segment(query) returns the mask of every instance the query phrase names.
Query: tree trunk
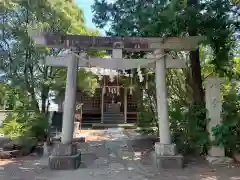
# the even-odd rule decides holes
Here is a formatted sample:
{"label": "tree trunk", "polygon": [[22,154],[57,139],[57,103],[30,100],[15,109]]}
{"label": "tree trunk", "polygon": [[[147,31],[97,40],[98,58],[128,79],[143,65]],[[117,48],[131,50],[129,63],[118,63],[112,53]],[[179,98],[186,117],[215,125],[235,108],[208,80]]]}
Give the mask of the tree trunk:
{"label": "tree trunk", "polygon": [[46,112],[46,102],[47,102],[45,97],[43,95],[41,99],[42,101],[41,108],[41,112],[44,113]]}
{"label": "tree trunk", "polygon": [[193,103],[196,104],[200,104],[204,103],[204,93],[202,84],[201,67],[199,53],[199,49],[190,52],[190,56],[191,70],[192,81],[193,97]]}
{"label": "tree trunk", "polygon": [[42,101],[41,108],[41,112],[43,113],[47,113],[48,111],[48,102],[49,104],[48,99],[49,87],[44,85],[42,86],[41,97],[41,103]]}
{"label": "tree trunk", "polygon": [[[202,84],[201,69],[200,57],[199,48],[197,50],[193,51],[190,52],[190,56],[191,72],[192,81],[193,97],[193,103],[196,104],[200,104],[204,103],[204,93]],[[188,7],[194,8],[198,8],[199,2],[199,0],[188,0]],[[198,35],[196,27],[191,26],[187,28],[190,36],[196,36]]]}

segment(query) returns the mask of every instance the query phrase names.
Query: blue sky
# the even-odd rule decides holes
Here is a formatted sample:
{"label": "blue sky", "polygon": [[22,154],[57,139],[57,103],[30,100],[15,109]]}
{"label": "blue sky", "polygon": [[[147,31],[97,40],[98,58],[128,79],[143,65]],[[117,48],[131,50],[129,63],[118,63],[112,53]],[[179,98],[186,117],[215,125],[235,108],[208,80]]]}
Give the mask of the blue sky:
{"label": "blue sky", "polygon": [[[92,22],[93,15],[91,10],[91,6],[94,2],[94,0],[75,0],[76,2],[82,10],[83,10],[86,23],[87,27],[93,28],[97,29],[95,25]],[[102,33],[104,34],[104,30],[101,30],[99,29],[101,32]]]}

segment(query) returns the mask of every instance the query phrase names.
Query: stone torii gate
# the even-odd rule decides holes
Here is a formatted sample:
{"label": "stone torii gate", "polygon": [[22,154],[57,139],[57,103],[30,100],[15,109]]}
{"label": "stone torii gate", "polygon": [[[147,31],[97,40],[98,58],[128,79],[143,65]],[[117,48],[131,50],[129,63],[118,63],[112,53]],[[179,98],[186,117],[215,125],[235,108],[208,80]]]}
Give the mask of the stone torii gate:
{"label": "stone torii gate", "polygon": [[[36,45],[40,46],[57,47],[69,49],[73,48],[73,53],[65,56],[57,57],[50,57],[46,60],[47,65],[56,66],[66,66],[68,67],[63,116],[62,143],[57,145],[54,149],[49,159],[50,168],[57,169],[67,169],[78,168],[80,162],[79,160],[80,156],[77,152],[75,145],[72,144],[74,119],[76,87],[78,67],[80,66],[86,67],[90,63],[95,66],[99,66],[103,68],[114,69],[127,69],[138,68],[139,66],[146,67],[155,67],[156,81],[157,108],[158,120],[160,131],[159,135],[160,141],[155,144],[156,159],[160,166],[163,167],[174,166],[181,167],[183,158],[182,156],[176,155],[175,144],[172,144],[170,136],[170,131],[168,113],[168,106],[166,80],[166,68],[184,68],[183,63],[179,60],[173,60],[170,56],[166,56],[165,52],[170,50],[181,51],[187,51],[196,49],[200,41],[204,39],[203,37],[186,37],[178,38],[174,37],[163,39],[165,38],[156,38],[118,37],[100,37],[92,36],[70,35],[63,35],[39,32],[33,31],[29,31],[29,36],[32,37]],[[86,59],[80,52],[80,55],[74,54],[87,49],[98,49],[113,50],[112,59],[110,60],[95,58]],[[153,56],[151,58],[141,59],[123,59],[122,54],[123,50],[132,51],[140,51],[153,52]]]}

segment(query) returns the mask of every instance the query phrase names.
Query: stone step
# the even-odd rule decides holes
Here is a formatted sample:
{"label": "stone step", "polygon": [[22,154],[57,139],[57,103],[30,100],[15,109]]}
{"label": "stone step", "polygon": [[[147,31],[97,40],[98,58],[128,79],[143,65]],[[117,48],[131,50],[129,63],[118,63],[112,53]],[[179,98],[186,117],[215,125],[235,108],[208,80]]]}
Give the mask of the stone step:
{"label": "stone step", "polygon": [[115,120],[103,119],[104,122],[124,122],[124,119],[120,119],[116,120],[115,118]]}
{"label": "stone step", "polygon": [[103,118],[103,120],[108,121],[121,121],[125,119],[123,118]]}
{"label": "stone step", "polygon": [[106,122],[124,122],[124,119],[105,119],[104,117],[103,121]]}
{"label": "stone step", "polygon": [[103,116],[108,117],[124,117],[124,115],[122,114],[103,114]]}
{"label": "stone step", "polygon": [[114,119],[124,119],[124,117],[122,116],[103,116],[103,118]]}
{"label": "stone step", "polygon": [[109,112],[105,112],[104,115],[118,116],[124,116],[124,114],[123,113]]}
{"label": "stone step", "polygon": [[98,124],[93,124],[93,126],[91,127],[96,128],[114,128],[125,127],[129,127],[127,128],[132,127],[134,128],[134,124],[130,124],[118,123],[96,123]]}
{"label": "stone step", "polygon": [[113,119],[117,119],[121,118],[124,119],[124,116],[103,116],[103,118]]}
{"label": "stone step", "polygon": [[115,122],[115,121],[108,122],[104,121],[103,124],[114,124],[115,125],[120,124],[124,124],[124,121]]}
{"label": "stone step", "polygon": [[124,123],[124,115],[123,113],[105,112],[103,116],[104,119],[103,120],[104,123],[109,124],[119,124]]}
{"label": "stone step", "polygon": [[103,114],[104,117],[124,117],[124,115],[122,114]]}

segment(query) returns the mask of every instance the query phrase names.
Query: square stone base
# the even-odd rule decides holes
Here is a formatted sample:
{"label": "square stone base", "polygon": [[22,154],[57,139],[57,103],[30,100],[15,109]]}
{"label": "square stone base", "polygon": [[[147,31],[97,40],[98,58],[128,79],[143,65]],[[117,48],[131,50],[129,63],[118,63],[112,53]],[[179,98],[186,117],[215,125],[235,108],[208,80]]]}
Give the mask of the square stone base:
{"label": "square stone base", "polygon": [[81,163],[81,153],[77,153],[76,155],[66,156],[55,156],[51,155],[49,158],[49,168],[53,170],[73,170],[79,168],[79,167]]}
{"label": "square stone base", "polygon": [[152,152],[152,158],[154,159],[152,159],[156,165],[159,169],[179,169],[183,168],[184,164],[184,159],[182,155],[177,155],[169,156],[171,155],[165,156],[167,155],[163,156],[157,156],[155,152]]}

